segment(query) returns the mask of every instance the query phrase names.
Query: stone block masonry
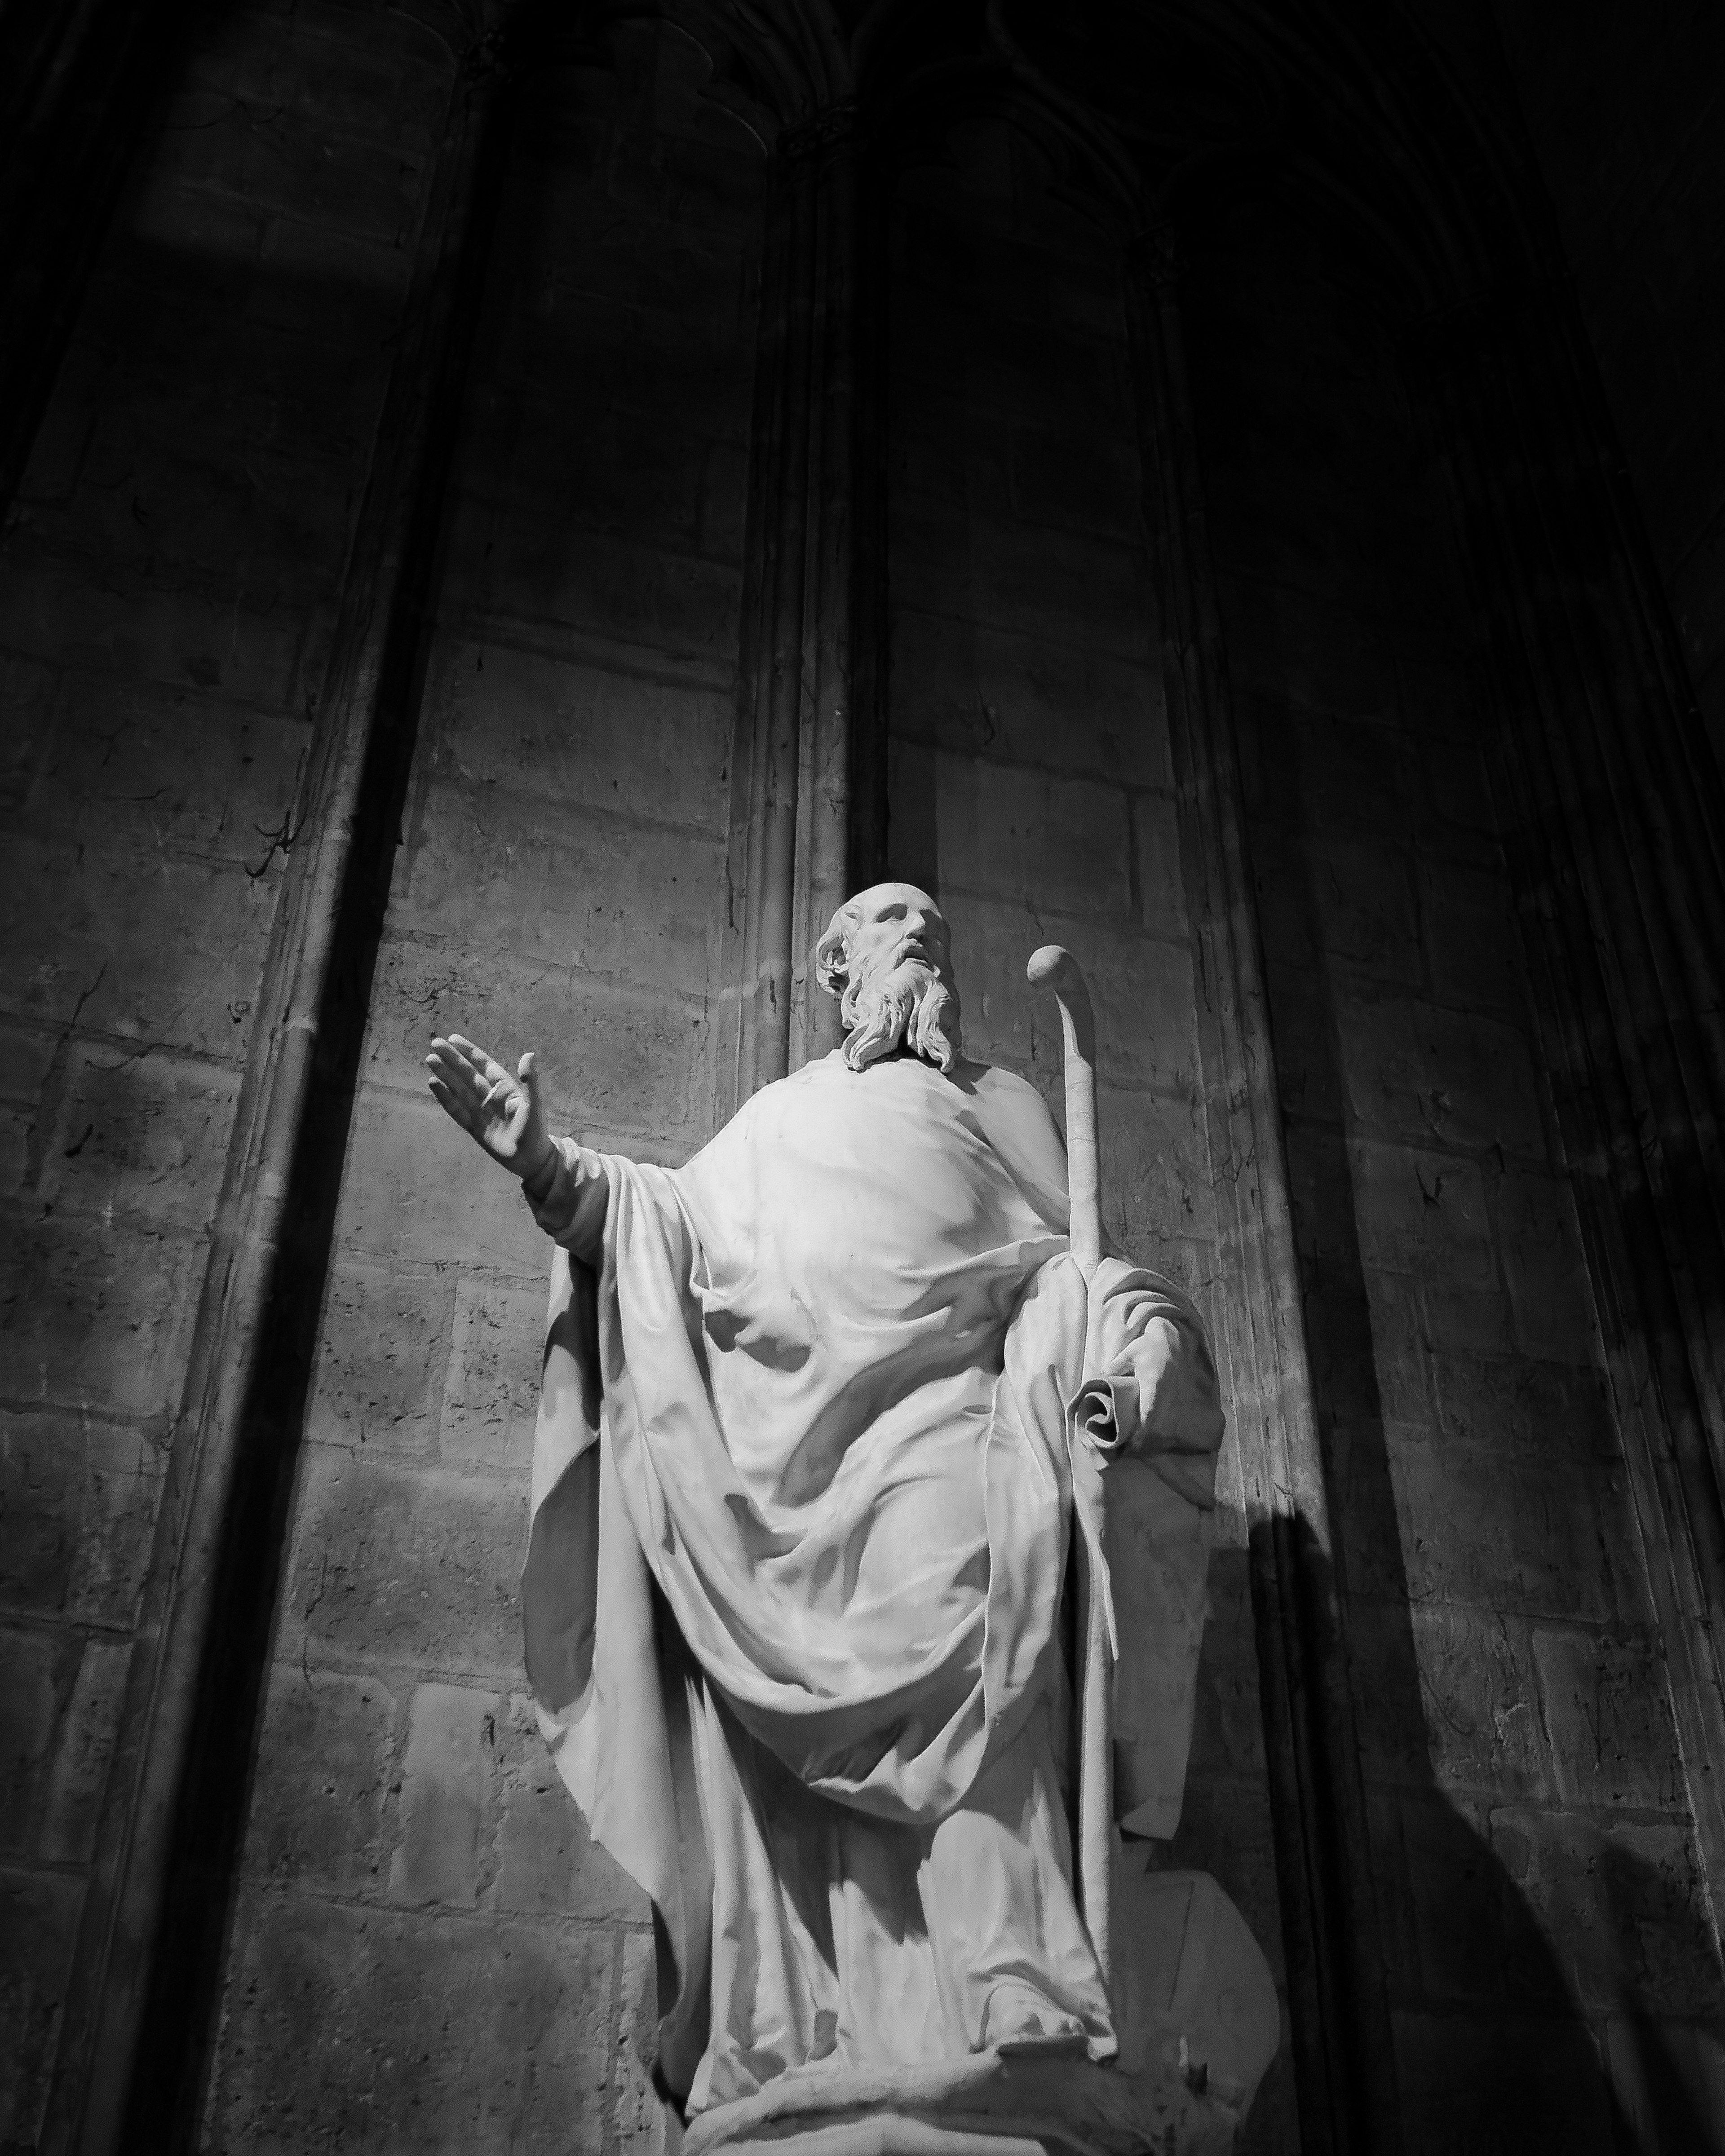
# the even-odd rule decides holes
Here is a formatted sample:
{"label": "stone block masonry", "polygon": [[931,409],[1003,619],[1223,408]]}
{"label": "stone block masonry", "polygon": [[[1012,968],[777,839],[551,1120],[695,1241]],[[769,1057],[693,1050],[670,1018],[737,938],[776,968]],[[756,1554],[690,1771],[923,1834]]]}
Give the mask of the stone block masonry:
{"label": "stone block masonry", "polygon": [[4,532],[0,629],[6,776],[0,788],[0,1031],[5,1041],[3,1230],[8,1270],[0,1314],[5,1553],[0,1566],[0,1690],[8,1720],[0,1875],[8,1962],[0,2010],[0,2144],[33,2148],[44,2118],[72,1951],[109,1787],[190,1340],[331,629],[424,198],[426,149],[449,98],[448,54],[404,20],[319,6],[208,14],[194,31],[180,91],[146,149],[95,270],[69,355]]}
{"label": "stone block masonry", "polygon": [[[1629,1471],[1610,1404],[1571,1190],[1547,1086],[1476,716],[1457,694],[1476,633],[1457,599],[1451,531],[1409,392],[1310,244],[1263,206],[1194,267],[1189,320],[1230,657],[1240,687],[1242,747],[1314,1383],[1332,1495],[1407,2145],[1436,2153],[1513,2131],[1582,2148],[1615,2146],[1612,2121],[1645,2112],[1638,2074],[1697,2078],[1722,1990]],[[1264,454],[1266,398],[1284,414],[1296,397],[1305,416]],[[1272,375],[1258,321],[1281,323]]]}

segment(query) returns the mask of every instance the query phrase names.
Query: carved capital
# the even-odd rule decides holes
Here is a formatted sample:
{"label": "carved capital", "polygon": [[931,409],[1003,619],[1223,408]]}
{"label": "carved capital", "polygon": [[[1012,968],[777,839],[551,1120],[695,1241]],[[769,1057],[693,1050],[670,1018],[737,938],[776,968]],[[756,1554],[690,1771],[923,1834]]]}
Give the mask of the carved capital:
{"label": "carved capital", "polygon": [[833,147],[850,139],[854,131],[856,116],[855,100],[848,98],[825,108],[802,123],[781,131],[777,146],[779,158],[791,164],[817,157]]}
{"label": "carved capital", "polygon": [[1164,218],[1140,229],[1131,243],[1130,254],[1135,269],[1158,298],[1173,297],[1178,291],[1182,259],[1177,228],[1172,218]]}

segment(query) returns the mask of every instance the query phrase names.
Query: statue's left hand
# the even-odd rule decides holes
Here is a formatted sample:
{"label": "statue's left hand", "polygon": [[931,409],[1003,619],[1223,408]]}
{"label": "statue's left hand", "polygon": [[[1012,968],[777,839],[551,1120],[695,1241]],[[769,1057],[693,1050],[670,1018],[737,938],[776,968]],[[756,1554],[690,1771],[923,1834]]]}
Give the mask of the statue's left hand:
{"label": "statue's left hand", "polygon": [[545,1167],[553,1150],[539,1093],[535,1055],[531,1050],[521,1057],[516,1075],[463,1036],[434,1037],[426,1063],[431,1073],[429,1089],[444,1111],[496,1160],[514,1174],[530,1183]]}

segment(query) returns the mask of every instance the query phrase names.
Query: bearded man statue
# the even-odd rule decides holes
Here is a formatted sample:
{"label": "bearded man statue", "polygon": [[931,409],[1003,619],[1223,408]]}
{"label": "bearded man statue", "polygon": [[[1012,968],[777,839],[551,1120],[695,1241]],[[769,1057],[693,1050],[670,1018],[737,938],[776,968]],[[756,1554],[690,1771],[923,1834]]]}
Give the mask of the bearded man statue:
{"label": "bearded man statue", "polygon": [[1068,1255],[1066,1168],[1059,1129],[1032,1085],[964,1056],[947,923],[927,893],[893,882],[841,906],[816,952],[820,985],[841,997],[845,1045],[760,1091],[680,1170],[600,1154],[547,1133],[531,1055],[514,1075],[458,1035],[433,1044],[431,1089],[449,1112],[521,1180],[536,1219],[557,1245],[523,1588],[527,1671],[558,1765],[593,1833],[650,1897],[659,1948],[658,2078],[689,2122],[690,2156],[731,2138],[725,2119],[793,2088],[867,2108],[859,2088],[934,2087],[953,2062],[1055,2061],[1091,2076],[1117,2051],[1114,2010],[1075,1869],[1076,1764],[1075,1483],[1111,1455],[1149,1467],[1165,1505],[1194,1522],[1210,1505],[1222,1421],[1212,1360],[1193,1306],[1169,1282],[1110,1257],[1087,1290]]}

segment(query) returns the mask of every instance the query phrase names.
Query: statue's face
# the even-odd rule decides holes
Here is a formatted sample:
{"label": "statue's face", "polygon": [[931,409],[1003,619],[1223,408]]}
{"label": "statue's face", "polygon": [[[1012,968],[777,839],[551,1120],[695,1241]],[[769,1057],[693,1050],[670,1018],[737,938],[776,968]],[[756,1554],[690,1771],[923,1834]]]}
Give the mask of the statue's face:
{"label": "statue's face", "polygon": [[906,961],[920,961],[936,973],[950,990],[953,988],[948,926],[933,900],[925,892],[908,884],[888,883],[872,887],[856,901],[860,916],[847,940],[847,969],[852,983],[862,986],[887,975]]}

